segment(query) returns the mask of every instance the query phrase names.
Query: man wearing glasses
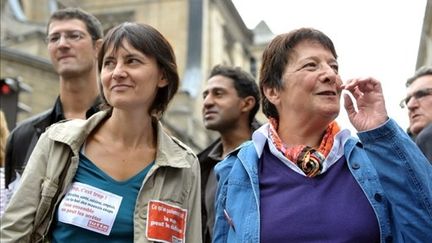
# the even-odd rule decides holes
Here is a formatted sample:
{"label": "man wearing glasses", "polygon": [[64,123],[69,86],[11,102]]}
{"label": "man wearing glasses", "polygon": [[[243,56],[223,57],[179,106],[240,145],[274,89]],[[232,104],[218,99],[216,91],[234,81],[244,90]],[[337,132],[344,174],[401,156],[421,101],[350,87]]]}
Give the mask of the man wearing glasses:
{"label": "man wearing glasses", "polygon": [[432,164],[432,66],[426,66],[417,70],[414,76],[408,79],[406,83],[407,89],[407,97],[400,102],[401,108],[408,107],[409,123],[409,131],[412,135],[416,143]]}
{"label": "man wearing glasses", "polygon": [[[97,112],[99,103],[97,77],[98,77],[97,56],[102,40],[103,33],[101,23],[93,16],[86,12],[79,9],[71,8],[59,10],[53,13],[48,20],[47,31],[47,47],[54,70],[58,73],[60,92],[53,108],[28,119],[17,126],[10,134],[6,147],[5,183],[12,191],[33,150],[40,135],[44,132],[46,128],[52,124],[65,119],[85,119]],[[11,185],[12,181],[16,181]]]}

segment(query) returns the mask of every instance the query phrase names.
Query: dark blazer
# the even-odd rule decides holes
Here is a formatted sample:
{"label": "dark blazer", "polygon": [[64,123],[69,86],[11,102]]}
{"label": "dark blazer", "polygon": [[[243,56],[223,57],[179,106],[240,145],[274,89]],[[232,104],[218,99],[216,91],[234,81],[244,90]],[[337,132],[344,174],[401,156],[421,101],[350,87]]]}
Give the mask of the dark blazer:
{"label": "dark blazer", "polygon": [[423,129],[417,136],[415,140],[416,143],[420,149],[429,161],[431,164],[432,162],[432,123],[431,123]]}
{"label": "dark blazer", "polygon": [[[16,177],[16,172],[22,174],[23,170],[41,134],[51,125],[57,122],[65,119],[60,99],[58,96],[53,108],[36,115],[20,123],[10,134],[6,145],[5,158],[5,185],[8,186]],[[86,116],[88,118],[99,110],[100,98],[97,98],[93,106],[87,111]]]}

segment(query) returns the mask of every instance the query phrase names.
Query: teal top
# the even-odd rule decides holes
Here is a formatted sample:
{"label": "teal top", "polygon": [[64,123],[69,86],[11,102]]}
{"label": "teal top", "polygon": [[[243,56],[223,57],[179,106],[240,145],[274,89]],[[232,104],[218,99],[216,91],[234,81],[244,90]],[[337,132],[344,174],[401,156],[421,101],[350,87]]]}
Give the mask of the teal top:
{"label": "teal top", "polygon": [[[79,154],[79,165],[73,182],[78,182],[118,196],[122,197],[112,228],[108,236],[101,233],[92,231],[88,229],[59,221],[60,206],[56,209],[55,223],[53,221],[52,242],[101,242],[105,241],[114,242],[133,242],[134,233],[133,222],[133,218],[136,200],[138,194],[144,179],[154,162],[150,164],[140,172],[134,176],[124,181],[119,181],[115,180],[100,169],[82,153]],[[85,213],[91,211],[87,209],[80,211]],[[64,197],[61,203],[67,203]],[[86,205],[86,202],[81,202],[81,205]],[[89,203],[92,203],[90,199]]]}

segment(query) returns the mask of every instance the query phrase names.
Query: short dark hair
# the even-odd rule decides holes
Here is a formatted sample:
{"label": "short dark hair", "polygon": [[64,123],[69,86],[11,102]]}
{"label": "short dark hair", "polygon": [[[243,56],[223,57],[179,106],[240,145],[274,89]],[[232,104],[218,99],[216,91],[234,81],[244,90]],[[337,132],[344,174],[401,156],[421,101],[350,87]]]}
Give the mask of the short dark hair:
{"label": "short dark hair", "polygon": [[255,116],[259,109],[260,103],[260,95],[258,86],[255,80],[252,75],[243,70],[239,67],[233,67],[221,65],[215,65],[211,71],[209,78],[214,76],[219,75],[232,79],[235,88],[239,97],[243,98],[251,96],[255,99],[255,105],[251,110],[249,114],[249,119],[250,125],[255,117]]}
{"label": "short dark hair", "polygon": [[47,33],[48,33],[51,22],[58,20],[66,20],[77,19],[83,21],[86,26],[87,30],[91,37],[93,41],[103,38],[103,30],[102,26],[100,22],[96,17],[89,13],[81,9],[77,8],[64,8],[66,9],[61,9],[54,12],[50,17],[48,21],[47,28]]}
{"label": "short dark hair", "polygon": [[421,77],[429,75],[432,75],[432,66],[424,66],[420,68],[415,72],[414,76],[410,77],[407,81],[406,83],[406,87],[410,86],[416,80]]}
{"label": "short dark hair", "polygon": [[282,76],[285,69],[289,62],[294,49],[296,45],[305,40],[316,41],[331,52],[336,59],[337,55],[333,43],[330,38],[321,31],[311,28],[300,28],[287,33],[281,34],[277,36],[268,44],[263,53],[259,82],[262,99],[262,109],[264,114],[268,117],[272,117],[279,120],[279,115],[276,108],[265,96],[263,91],[264,87],[275,88],[279,90],[283,88]]}
{"label": "short dark hair", "polygon": [[[166,109],[170,101],[178,90],[179,82],[179,78],[175,56],[171,45],[159,31],[149,25],[136,23],[125,22],[111,29],[106,35],[103,40],[102,46],[98,55],[99,71],[102,69],[103,59],[104,55],[108,48],[113,47],[114,52],[121,47],[124,39],[134,48],[144,54],[155,59],[159,68],[162,70],[164,77],[169,81],[167,85],[158,89],[154,100],[149,109],[149,114],[153,114],[155,112],[161,115]],[[101,87],[101,95],[104,103],[109,106],[105,97]]]}

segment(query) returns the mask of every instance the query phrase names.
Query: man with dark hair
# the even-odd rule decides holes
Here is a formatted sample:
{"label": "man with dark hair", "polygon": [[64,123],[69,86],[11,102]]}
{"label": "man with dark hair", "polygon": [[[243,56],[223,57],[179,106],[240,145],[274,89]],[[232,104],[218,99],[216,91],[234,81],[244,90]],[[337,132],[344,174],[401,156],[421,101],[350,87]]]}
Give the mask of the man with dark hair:
{"label": "man with dark hair", "polygon": [[217,66],[213,68],[202,96],[204,100],[202,110],[204,126],[210,130],[216,131],[220,134],[220,138],[215,141],[198,155],[201,167],[201,177],[203,228],[203,242],[211,242],[214,222],[214,203],[217,184],[216,178],[213,169],[215,165],[244,142],[250,139],[253,132],[258,126],[255,116],[259,108],[260,96],[258,87],[253,77],[238,67]]}
{"label": "man with dark hair", "polygon": [[409,122],[409,126],[408,131],[424,154],[432,164],[432,66],[426,66],[417,70],[414,76],[408,79],[406,83],[407,89],[407,97],[402,100],[400,106],[408,108]]}
{"label": "man with dark hair", "polygon": [[6,148],[5,183],[8,186],[23,170],[34,148],[39,137],[45,130],[48,126],[61,120],[74,118],[85,119],[98,111],[98,105],[100,102],[98,96],[99,92],[97,82],[98,73],[97,56],[102,40],[103,32],[101,24],[94,16],[82,10],[74,8],[68,8],[59,10],[53,13],[49,19],[47,27],[47,46],[51,61],[55,70],[59,74],[60,91],[59,95],[52,109],[46,111],[36,115],[24,121],[15,128],[10,134]]}

